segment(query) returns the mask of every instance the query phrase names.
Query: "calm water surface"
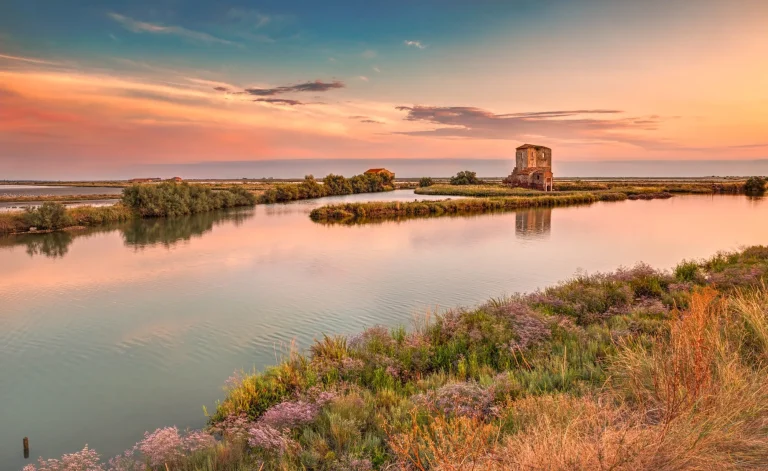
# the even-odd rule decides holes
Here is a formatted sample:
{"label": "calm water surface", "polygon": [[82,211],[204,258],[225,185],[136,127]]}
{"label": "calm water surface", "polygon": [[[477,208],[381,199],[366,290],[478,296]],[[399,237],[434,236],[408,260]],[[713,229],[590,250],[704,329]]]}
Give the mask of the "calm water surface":
{"label": "calm water surface", "polygon": [[[309,220],[308,211],[332,198],[169,220],[147,220],[78,233],[66,233],[0,238],[0,469],[18,469],[25,463],[21,455],[21,437],[30,436],[32,455],[51,457],[81,449],[85,443],[110,457],[139,440],[143,432],[162,426],[199,427],[205,424],[201,406],[212,409],[228,376],[236,369],[261,368],[272,363],[292,338],[305,348],[322,333],[354,333],[367,326],[408,324],[412,316],[431,308],[475,304],[496,296],[543,287],[583,270],[591,272],[642,262],[669,269],[682,259],[706,257],[714,252],[768,242],[768,201],[732,196],[679,196],[669,200],[635,201],[468,217],[448,217],[356,226],[320,225]],[[402,191],[335,199],[413,200],[413,192]]]}
{"label": "calm water surface", "polygon": [[56,195],[56,196],[69,195],[115,194],[119,196],[122,192],[123,188],[117,187],[83,187],[61,186],[35,185],[8,185],[0,184],[0,196],[14,195],[25,196]]}

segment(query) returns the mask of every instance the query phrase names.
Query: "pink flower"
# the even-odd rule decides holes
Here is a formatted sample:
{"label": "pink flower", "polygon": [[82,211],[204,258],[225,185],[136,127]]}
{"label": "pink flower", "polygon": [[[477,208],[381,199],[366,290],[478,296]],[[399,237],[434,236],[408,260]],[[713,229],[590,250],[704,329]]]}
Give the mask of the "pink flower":
{"label": "pink flower", "polygon": [[105,471],[100,462],[99,454],[92,450],[86,445],[82,451],[71,454],[66,454],[62,456],[60,460],[54,459],[45,460],[39,458],[37,467],[31,464],[24,467],[22,471]]}

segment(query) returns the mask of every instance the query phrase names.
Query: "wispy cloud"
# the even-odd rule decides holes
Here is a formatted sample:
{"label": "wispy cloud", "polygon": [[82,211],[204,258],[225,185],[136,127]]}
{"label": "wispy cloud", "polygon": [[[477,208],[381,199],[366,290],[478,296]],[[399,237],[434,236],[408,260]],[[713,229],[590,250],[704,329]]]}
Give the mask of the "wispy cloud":
{"label": "wispy cloud", "polygon": [[415,40],[405,40],[404,43],[407,47],[412,47],[420,49],[425,49],[427,46],[422,43],[421,41]]}
{"label": "wispy cloud", "polygon": [[216,37],[207,33],[187,29],[181,26],[165,25],[141,21],[116,13],[111,12],[108,16],[129,31],[136,33],[146,33],[172,35],[200,42],[238,46],[237,43]]}
{"label": "wispy cloud", "polygon": [[51,65],[61,65],[60,63],[52,61],[45,60],[26,57],[0,54],[0,59],[19,61],[30,63],[38,64]]}
{"label": "wispy cloud", "polygon": [[372,59],[376,57],[377,55],[376,51],[369,49],[367,50],[365,50],[361,55],[363,58],[368,59]]}
{"label": "wispy cloud", "polygon": [[612,141],[653,149],[674,147],[669,143],[648,137],[640,132],[656,130],[663,120],[660,116],[650,116],[642,118],[622,118],[596,119],[591,115],[615,115],[623,112],[619,110],[607,109],[587,109],[498,114],[477,107],[441,107],[416,105],[411,107],[401,106],[395,109],[408,112],[404,120],[425,122],[441,126],[430,130],[401,132],[401,134],[420,136],[523,140],[533,137],[542,137],[550,139]]}
{"label": "wispy cloud", "polygon": [[302,83],[294,85],[283,86],[272,88],[253,88],[245,89],[244,92],[251,95],[260,96],[271,96],[281,94],[296,92],[324,92],[345,87],[344,83],[340,81],[324,82],[320,80]]}
{"label": "wispy cloud", "polygon": [[372,70],[378,73],[379,73],[382,71],[378,68],[380,67],[375,66],[371,68],[373,69]]}
{"label": "wispy cloud", "polygon": [[384,124],[383,122],[372,119],[364,119],[359,121],[362,123],[371,124]]}
{"label": "wispy cloud", "polygon": [[263,102],[278,105],[285,105],[292,106],[302,105],[307,104],[298,100],[291,99],[269,98],[260,98],[252,101],[259,102]]}
{"label": "wispy cloud", "polygon": [[362,81],[368,82],[369,80],[369,78],[365,76],[361,76],[363,75],[357,77],[357,78]]}

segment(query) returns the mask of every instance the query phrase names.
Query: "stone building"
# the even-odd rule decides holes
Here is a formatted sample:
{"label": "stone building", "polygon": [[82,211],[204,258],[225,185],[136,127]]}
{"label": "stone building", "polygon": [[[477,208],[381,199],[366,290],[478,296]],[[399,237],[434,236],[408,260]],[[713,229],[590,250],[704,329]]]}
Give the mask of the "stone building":
{"label": "stone building", "polygon": [[541,190],[546,191],[552,191],[553,187],[553,174],[551,170],[552,158],[550,148],[538,145],[524,144],[516,149],[516,165],[512,173],[503,182],[508,185]]}

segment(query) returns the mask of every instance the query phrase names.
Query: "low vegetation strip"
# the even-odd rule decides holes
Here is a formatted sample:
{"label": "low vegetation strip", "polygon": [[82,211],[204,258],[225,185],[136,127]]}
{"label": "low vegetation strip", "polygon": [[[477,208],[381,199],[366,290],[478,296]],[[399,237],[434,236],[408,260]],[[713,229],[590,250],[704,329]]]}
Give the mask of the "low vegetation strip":
{"label": "low vegetation strip", "polygon": [[[608,182],[604,183],[569,181],[560,182],[556,181],[554,194],[570,194],[582,192],[620,192],[628,195],[665,194],[738,194],[753,191],[760,191],[759,181],[748,188],[755,188],[755,190],[745,190],[746,186],[742,183],[676,183],[654,182]],[[507,196],[534,196],[548,193],[538,190],[522,188],[499,184],[461,185],[436,184],[415,189],[416,194],[476,197]]]}
{"label": "low vegetation strip", "polygon": [[182,431],[170,426],[148,434],[131,449],[100,468],[97,452],[89,449],[28,467],[24,471],[59,469],[65,459],[90,465],[82,468],[116,471],[203,470],[451,470],[478,469],[489,470],[546,469],[550,470],[763,469],[768,468],[768,294],[768,247],[757,246],[698,262],[683,262],[671,273],[644,265],[578,277],[543,290],[496,299],[471,309],[456,309],[415,319],[413,329],[373,327],[353,336],[325,336],[303,354],[291,348],[281,363],[262,372],[236,373],[226,384],[226,397],[216,408],[205,431]]}
{"label": "low vegetation strip", "polygon": [[288,183],[276,184],[274,188],[265,191],[259,198],[259,203],[273,203],[333,196],[390,191],[394,191],[394,175],[386,173],[382,174],[372,173],[366,173],[349,178],[339,175],[329,174],[323,179],[321,184],[311,175],[306,176],[303,182],[294,184]]}
{"label": "low vegetation strip", "polygon": [[529,189],[512,187],[505,185],[494,185],[490,184],[482,185],[453,185],[437,184],[435,185],[421,187],[414,190],[415,194],[430,195],[463,196],[468,197],[483,197],[506,196],[534,196],[546,194],[544,191]]}
{"label": "low vegetation strip", "polygon": [[0,213],[0,234],[28,232],[32,228],[45,231],[57,230],[75,227],[100,225],[125,221],[135,217],[134,213],[128,208],[121,204],[97,207],[91,206],[84,206],[73,208],[66,208],[58,203],[45,202],[41,207],[30,210]]}
{"label": "low vegetation strip", "polygon": [[506,197],[450,199],[433,201],[350,203],[324,206],[313,210],[310,214],[311,219],[318,222],[360,221],[434,216],[458,214],[469,214],[507,211],[525,208],[562,206],[580,204],[585,204],[601,201],[618,201],[627,199],[627,195],[620,193],[606,192],[594,193],[581,192],[566,195],[544,194],[534,197]]}

